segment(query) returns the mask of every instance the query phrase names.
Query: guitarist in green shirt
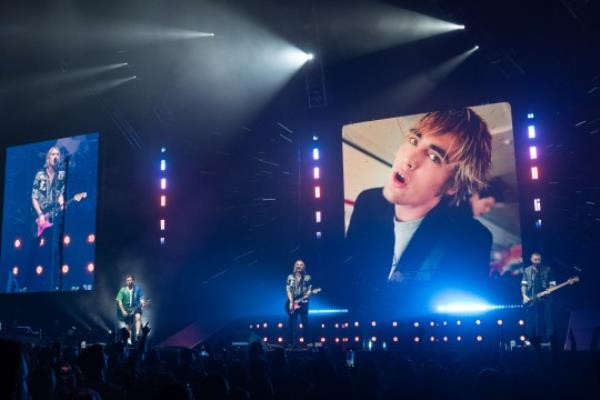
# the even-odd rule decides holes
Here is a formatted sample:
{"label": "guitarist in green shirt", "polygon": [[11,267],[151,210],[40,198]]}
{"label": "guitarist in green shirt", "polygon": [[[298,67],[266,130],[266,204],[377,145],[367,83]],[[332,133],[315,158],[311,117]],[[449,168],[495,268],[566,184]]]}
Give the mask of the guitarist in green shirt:
{"label": "guitarist in green shirt", "polygon": [[126,275],[126,285],[120,289],[116,297],[117,307],[117,317],[125,326],[129,331],[133,340],[141,335],[142,321],[141,323],[142,308],[147,304],[140,286],[134,285],[135,277],[131,274]]}

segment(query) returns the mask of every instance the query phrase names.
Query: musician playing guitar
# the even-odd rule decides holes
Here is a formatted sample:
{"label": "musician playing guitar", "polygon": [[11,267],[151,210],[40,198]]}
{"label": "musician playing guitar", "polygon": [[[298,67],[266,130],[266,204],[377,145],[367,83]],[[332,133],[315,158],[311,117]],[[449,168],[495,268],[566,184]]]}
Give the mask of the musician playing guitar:
{"label": "musician playing guitar", "polygon": [[45,211],[58,205],[61,209],[64,205],[65,171],[59,171],[58,167],[60,159],[60,151],[56,146],[51,146],[46,155],[46,160],[43,168],[36,173],[33,184],[32,195],[32,205],[37,217],[40,222],[45,222]]}
{"label": "musician playing guitar", "polygon": [[286,306],[289,316],[290,344],[295,346],[295,332],[298,317],[302,324],[304,332],[307,332],[308,326],[308,321],[309,299],[312,289],[312,283],[311,276],[306,273],[306,266],[303,260],[300,259],[294,262],[293,273],[288,275],[286,284],[287,302]]}
{"label": "musician playing guitar", "polygon": [[123,325],[128,329],[133,340],[140,337],[142,330],[142,321],[141,323],[142,308],[147,304],[140,286],[134,285],[135,277],[131,274],[126,275],[126,285],[120,289],[116,297],[117,307],[117,316]]}
{"label": "musician playing guitar", "polygon": [[534,252],[531,256],[531,265],[524,269],[521,285],[521,291],[523,303],[529,306],[527,312],[527,322],[528,334],[530,338],[535,338],[543,342],[553,340],[554,332],[551,303],[548,299],[549,296],[539,295],[557,285],[551,268],[546,265],[542,265],[542,257],[540,253]]}

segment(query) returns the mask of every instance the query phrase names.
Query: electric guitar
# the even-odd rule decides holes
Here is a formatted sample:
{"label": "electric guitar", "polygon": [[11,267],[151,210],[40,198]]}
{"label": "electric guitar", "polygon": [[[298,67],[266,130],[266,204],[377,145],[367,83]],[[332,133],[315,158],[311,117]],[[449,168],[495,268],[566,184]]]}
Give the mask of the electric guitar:
{"label": "electric guitar", "polygon": [[305,295],[299,298],[294,300],[291,309],[290,308],[290,303],[289,299],[286,301],[285,305],[285,309],[288,314],[292,314],[299,309],[303,307],[302,302],[310,297],[311,295],[320,293],[322,289],[320,288],[315,288],[306,293]]}
{"label": "electric guitar", "polygon": [[529,300],[522,303],[525,305],[529,305],[542,298],[565,286],[572,285],[579,282],[580,280],[579,276],[574,276],[562,283],[544,290],[544,291],[540,292],[529,298]]}
{"label": "electric guitar", "polygon": [[43,214],[44,220],[40,222],[40,217],[35,219],[37,231],[35,235],[39,238],[43,233],[47,229],[54,225],[54,218],[60,214],[68,205],[74,202],[79,202],[83,199],[87,197],[87,192],[82,192],[76,194],[64,204],[64,207],[56,206],[53,207]]}
{"label": "electric guitar", "polygon": [[117,318],[122,322],[128,323],[132,322],[135,314],[141,312],[141,310],[147,307],[151,304],[151,299],[144,299],[144,305],[140,302],[137,306],[130,307],[124,304],[125,311],[127,312],[127,316],[124,315],[121,309],[117,303],[116,312]]}

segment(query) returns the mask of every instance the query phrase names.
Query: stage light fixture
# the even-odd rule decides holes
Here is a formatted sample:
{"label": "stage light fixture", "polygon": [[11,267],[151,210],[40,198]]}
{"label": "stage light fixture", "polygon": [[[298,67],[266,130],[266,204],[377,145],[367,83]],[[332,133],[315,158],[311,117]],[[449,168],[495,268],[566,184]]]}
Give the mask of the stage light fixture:
{"label": "stage light fixture", "polygon": [[317,239],[321,239],[322,237],[322,233],[321,231],[317,231],[315,234],[315,235]]}
{"label": "stage light fixture", "polygon": [[160,162],[160,170],[162,171],[166,171],[166,160],[162,159]]}
{"label": "stage light fixture", "polygon": [[315,219],[316,223],[321,223],[321,211],[316,211],[315,214]]}
{"label": "stage light fixture", "polygon": [[483,340],[483,337],[480,335],[477,335],[476,339],[479,343],[480,342]]}
{"label": "stage light fixture", "polygon": [[335,340],[336,343],[339,343],[340,341],[339,337],[336,337]]}
{"label": "stage light fixture", "polygon": [[17,266],[13,266],[12,270],[12,274],[15,276],[17,276],[19,273],[19,267]]}
{"label": "stage light fixture", "polygon": [[444,342],[448,342],[448,337],[447,336],[443,336],[443,340]]}
{"label": "stage light fixture", "polygon": [[532,160],[536,160],[538,157],[537,151],[537,147],[535,146],[530,146],[529,149],[530,159]]}
{"label": "stage light fixture", "polygon": [[321,323],[321,328],[324,329],[325,329],[326,325],[323,323]]}
{"label": "stage light fixture", "polygon": [[539,174],[538,167],[536,166],[532,166],[531,169],[531,179],[534,180],[538,180],[539,178]]}
{"label": "stage light fixture", "polygon": [[321,343],[323,343],[327,340],[326,339],[325,337],[321,337],[320,339]]}
{"label": "stage light fixture", "polygon": [[300,337],[299,340],[300,343],[304,343],[305,340],[304,337]]}
{"label": "stage light fixture", "polygon": [[313,178],[315,179],[319,179],[320,177],[320,168],[318,167],[314,167],[313,170]]}
{"label": "stage light fixture", "polygon": [[46,242],[44,237],[42,237],[39,242],[39,247],[43,247],[44,246]]}
{"label": "stage light fixture", "polygon": [[497,322],[498,325],[501,326],[503,325],[503,320],[499,319]]}
{"label": "stage light fixture", "polygon": [[314,58],[314,54],[310,53],[305,53],[306,61],[312,61]]}
{"label": "stage light fixture", "polygon": [[62,274],[66,274],[68,273],[70,268],[68,264],[64,264],[61,268],[61,270]]}
{"label": "stage light fixture", "polygon": [[533,139],[536,138],[536,130],[534,125],[529,125],[528,128],[528,137],[529,139]]}
{"label": "stage light fixture", "polygon": [[283,323],[281,322],[280,321],[277,325],[277,327],[281,329],[282,327],[283,329]]}
{"label": "stage light fixture", "polygon": [[321,190],[319,186],[315,186],[314,190],[315,198],[318,199],[321,197]]}
{"label": "stage light fixture", "polygon": [[417,328],[420,326],[419,322],[414,322],[413,325],[416,329]]}
{"label": "stage light fixture", "polygon": [[521,326],[525,325],[524,324],[524,319],[523,321],[522,319],[518,321],[518,324]]}
{"label": "stage light fixture", "polygon": [[283,342],[283,338],[282,337],[278,337],[277,339],[278,343],[282,343]]}
{"label": "stage light fixture", "polygon": [[456,323],[457,326],[460,326],[461,324],[461,320],[457,320]]}
{"label": "stage light fixture", "polygon": [[354,340],[355,342],[359,342],[360,341],[360,337],[359,336],[355,336]]}
{"label": "stage light fixture", "polygon": [[393,321],[392,323],[392,327],[397,327],[398,326],[398,322],[397,321]]}
{"label": "stage light fixture", "polygon": [[435,337],[433,336],[432,336],[429,338],[430,342],[434,342],[435,341]]}
{"label": "stage light fixture", "polygon": [[537,219],[535,222],[535,226],[537,229],[541,229],[542,227],[542,221],[541,219]]}
{"label": "stage light fixture", "polygon": [[86,267],[87,271],[91,273],[94,272],[95,268],[95,267],[94,263],[90,262],[91,263],[88,263]]}
{"label": "stage light fixture", "polygon": [[43,266],[39,265],[38,265],[35,270],[35,271],[37,275],[41,275],[42,274],[44,270]]}
{"label": "stage light fixture", "polygon": [[535,117],[534,114],[535,113],[528,113],[527,115],[527,119],[533,119]]}
{"label": "stage light fixture", "polygon": [[166,205],[166,195],[161,195],[160,200],[160,205],[161,207],[165,207]]}
{"label": "stage light fixture", "polygon": [[268,326],[268,325],[265,321],[262,326],[264,327],[262,328],[267,328]]}
{"label": "stage light fixture", "polygon": [[377,337],[376,336],[372,336],[371,338],[371,342],[376,342],[377,341]]}
{"label": "stage light fixture", "polygon": [[91,234],[88,234],[87,239],[87,243],[90,244],[94,243],[95,241],[95,235],[93,233],[89,233]]}
{"label": "stage light fixture", "polygon": [[392,339],[393,342],[396,343],[400,340],[399,339],[397,336],[394,336]]}
{"label": "stage light fixture", "polygon": [[17,249],[21,248],[22,244],[21,240],[18,238],[16,238],[14,242],[14,247]]}
{"label": "stage light fixture", "polygon": [[166,238],[164,237],[160,237],[160,244],[163,245],[166,243]]}
{"label": "stage light fixture", "polygon": [[420,337],[416,336],[416,338],[415,336],[413,340],[415,343],[419,343],[420,341]]}
{"label": "stage light fixture", "polygon": [[65,235],[63,238],[63,243],[66,247],[67,246],[70,244],[71,240],[70,236],[69,235]]}
{"label": "stage light fixture", "polygon": [[263,337],[263,342],[268,342],[268,337]]}
{"label": "stage light fixture", "polygon": [[519,337],[520,341],[524,342],[526,339],[527,338],[523,335],[522,335]]}
{"label": "stage light fixture", "polygon": [[166,224],[164,219],[161,219],[160,222],[160,230],[163,231],[165,230]]}
{"label": "stage light fixture", "polygon": [[481,325],[481,320],[477,319],[475,322],[476,325]]}
{"label": "stage light fixture", "polygon": [[372,327],[376,327],[377,326],[377,322],[375,321],[371,321],[371,325]]}
{"label": "stage light fixture", "polygon": [[161,147],[161,153],[166,153],[166,147]]}
{"label": "stage light fixture", "polygon": [[337,323],[335,323],[334,326],[337,330],[339,328],[339,324]]}
{"label": "stage light fixture", "polygon": [[161,178],[160,181],[160,186],[162,190],[165,190],[167,186],[167,182],[166,178]]}
{"label": "stage light fixture", "polygon": [[312,151],[313,160],[318,160],[320,159],[320,155],[319,150],[318,148],[314,148]]}
{"label": "stage light fixture", "polygon": [[354,323],[354,327],[359,327],[359,325],[360,325],[358,321],[355,321]]}
{"label": "stage light fixture", "polygon": [[463,339],[462,338],[461,336],[457,336],[456,340],[459,342]]}

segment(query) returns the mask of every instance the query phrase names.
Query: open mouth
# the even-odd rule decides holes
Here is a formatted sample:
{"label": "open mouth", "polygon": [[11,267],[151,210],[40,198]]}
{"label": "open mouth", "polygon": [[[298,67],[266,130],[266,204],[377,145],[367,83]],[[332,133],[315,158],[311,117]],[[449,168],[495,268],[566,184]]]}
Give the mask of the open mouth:
{"label": "open mouth", "polygon": [[400,184],[406,184],[406,180],[405,176],[404,176],[398,172],[395,172],[394,177],[394,179],[395,183]]}

